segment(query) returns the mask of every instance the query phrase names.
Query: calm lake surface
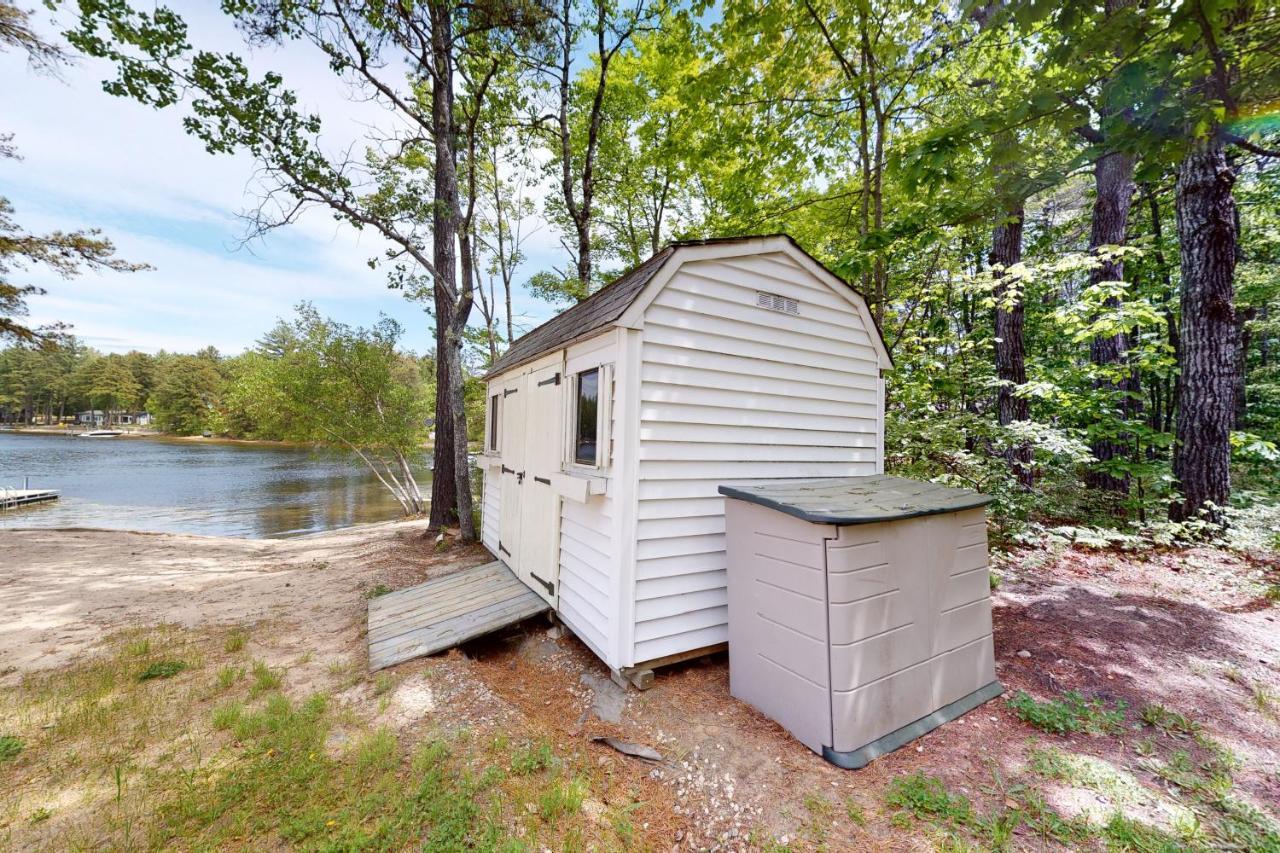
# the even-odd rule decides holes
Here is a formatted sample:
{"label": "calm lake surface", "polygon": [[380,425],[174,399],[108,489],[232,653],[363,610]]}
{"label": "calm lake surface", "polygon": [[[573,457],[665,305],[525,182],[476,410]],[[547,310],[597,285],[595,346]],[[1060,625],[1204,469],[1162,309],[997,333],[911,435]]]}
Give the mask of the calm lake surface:
{"label": "calm lake surface", "polygon": [[[294,536],[360,523],[395,519],[401,507],[354,455],[333,450],[152,438],[78,438],[73,436],[0,433],[0,487],[21,488],[28,476],[31,488],[59,489],[60,500],[0,513],[0,530],[18,527],[91,527],[260,538]],[[428,456],[424,450],[416,475],[425,494],[429,489]]]}

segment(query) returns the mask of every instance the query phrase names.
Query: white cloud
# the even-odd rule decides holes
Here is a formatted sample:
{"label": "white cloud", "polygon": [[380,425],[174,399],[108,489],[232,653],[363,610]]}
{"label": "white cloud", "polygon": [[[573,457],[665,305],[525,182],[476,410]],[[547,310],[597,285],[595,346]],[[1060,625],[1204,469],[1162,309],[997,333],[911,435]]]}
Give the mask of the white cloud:
{"label": "white cloud", "polygon": [[[254,165],[248,156],[212,156],[181,128],[179,108],[160,112],[102,92],[100,82],[111,70],[95,60],[81,60],[58,79],[30,73],[21,54],[0,52],[0,132],[13,132],[23,161],[0,161],[0,192],[14,202],[18,221],[30,231],[100,227],[115,243],[122,258],[150,263],[156,270],[132,274],[92,273],[67,282],[36,269],[26,278],[47,288],[50,294],[31,300],[33,322],[69,321],[90,344],[105,350],[194,349],[211,343],[232,352],[249,345],[299,300],[312,299],[324,312],[349,323],[370,323],[381,310],[399,319],[408,331],[406,344],[419,350],[428,347],[422,311],[386,289],[384,272],[366,265],[386,247],[378,235],[336,222],[326,210],[311,209],[297,222],[243,248],[237,245],[246,228],[234,215],[255,204]],[[281,49],[260,49],[248,59],[255,70],[275,69],[300,96],[300,105],[324,115],[326,145],[345,147],[361,137],[369,125],[386,124],[389,114],[374,104],[352,101],[316,51],[296,42]],[[212,3],[184,8],[195,44],[244,53],[240,37]],[[522,283],[538,269],[564,265],[564,254],[554,230],[543,224],[525,244],[529,260],[517,276]],[[530,326],[550,316],[551,308],[520,291],[515,299],[518,326]],[[55,25],[41,18],[42,30],[52,34]]]}

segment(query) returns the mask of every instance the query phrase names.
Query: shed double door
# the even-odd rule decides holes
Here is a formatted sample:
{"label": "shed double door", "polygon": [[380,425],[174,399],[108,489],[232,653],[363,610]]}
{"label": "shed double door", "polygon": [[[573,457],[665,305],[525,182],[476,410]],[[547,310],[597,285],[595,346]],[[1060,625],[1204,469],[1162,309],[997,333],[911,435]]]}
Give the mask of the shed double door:
{"label": "shed double door", "polygon": [[551,488],[551,476],[560,471],[562,450],[563,379],[559,366],[551,366],[510,379],[504,386],[501,425],[501,505],[499,529],[499,555],[522,581],[554,607],[558,597],[558,566],[559,498]]}

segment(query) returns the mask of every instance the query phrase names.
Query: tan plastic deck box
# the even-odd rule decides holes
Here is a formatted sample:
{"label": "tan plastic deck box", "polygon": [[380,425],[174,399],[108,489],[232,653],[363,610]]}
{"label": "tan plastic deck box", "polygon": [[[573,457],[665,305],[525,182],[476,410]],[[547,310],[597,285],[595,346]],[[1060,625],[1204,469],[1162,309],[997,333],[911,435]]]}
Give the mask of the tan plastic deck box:
{"label": "tan plastic deck box", "polygon": [[802,743],[840,767],[857,768],[997,696],[1002,689],[995,679],[985,514],[990,498],[970,491],[880,475],[721,486],[726,502],[730,692],[782,724]]}

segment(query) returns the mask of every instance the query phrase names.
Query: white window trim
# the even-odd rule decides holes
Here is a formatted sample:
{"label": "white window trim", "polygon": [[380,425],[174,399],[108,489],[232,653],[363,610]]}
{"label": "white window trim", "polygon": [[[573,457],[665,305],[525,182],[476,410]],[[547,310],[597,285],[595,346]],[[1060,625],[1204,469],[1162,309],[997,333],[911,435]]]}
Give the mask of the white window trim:
{"label": "white window trim", "polygon": [[[495,390],[491,384],[487,390],[485,410],[485,424],[484,447],[482,455],[492,457],[497,457],[501,455],[501,446],[494,447],[492,431],[494,425],[495,415],[499,425],[504,411],[502,401],[503,392],[501,388]],[[499,405],[495,414],[491,408],[493,401],[496,396]]]}
{"label": "white window trim", "polygon": [[[609,428],[611,421],[613,363],[592,362],[574,365],[572,372],[566,371],[568,378],[567,384],[569,392],[566,396],[565,432],[562,440],[563,460],[562,471],[567,474],[600,475],[609,472],[608,443],[610,439]],[[597,464],[589,465],[577,462],[574,444],[577,420],[578,384],[580,374],[594,369],[598,370],[598,387],[596,441]]]}

